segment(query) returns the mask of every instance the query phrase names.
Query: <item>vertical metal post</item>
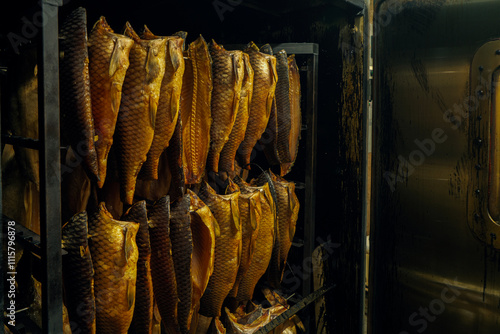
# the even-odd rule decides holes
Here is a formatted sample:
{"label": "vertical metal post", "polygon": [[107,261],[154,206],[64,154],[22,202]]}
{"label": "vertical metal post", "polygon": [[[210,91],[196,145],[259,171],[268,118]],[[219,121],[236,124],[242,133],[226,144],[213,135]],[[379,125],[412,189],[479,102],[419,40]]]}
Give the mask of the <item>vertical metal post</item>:
{"label": "vertical metal post", "polygon": [[[6,264],[3,254],[4,245],[3,244],[4,232],[3,234],[4,228],[3,223],[1,223],[3,221],[2,216],[3,218],[3,208],[2,204],[3,200],[2,187],[3,189],[2,178],[3,172],[0,164],[0,220],[0,267],[5,268]],[[4,334],[4,296],[3,298],[5,274],[4,274],[8,270],[2,270],[0,277],[0,291],[2,292],[0,300],[0,334]],[[0,101],[2,100],[1,97],[1,86],[0,89]],[[0,119],[0,129],[2,129],[1,124],[1,116]],[[1,102],[0,104],[0,116],[1,114]],[[1,154],[1,144],[0,142],[0,156]]]}
{"label": "vertical metal post", "polygon": [[62,5],[62,0],[42,0],[41,4],[43,24],[42,28],[41,55],[40,60],[41,70],[39,90],[39,130],[41,142],[40,157],[41,192],[40,201],[41,239],[43,264],[42,287],[42,321],[43,333],[61,333],[63,328],[62,307],[62,268],[61,245],[61,205],[60,182],[60,146],[59,93],[59,57],[58,34],[58,6]]}
{"label": "vertical metal post", "polygon": [[[315,242],[315,208],[316,186],[316,165],[317,143],[316,139],[317,123],[317,96],[318,74],[318,50],[313,50],[315,51],[308,60],[307,87],[307,111],[306,118],[307,126],[306,153],[305,196],[305,200],[304,235],[304,248],[303,259],[310,259],[314,250]],[[311,292],[311,275],[307,275],[303,282],[303,296],[308,296]],[[314,48],[319,48],[316,44]]]}

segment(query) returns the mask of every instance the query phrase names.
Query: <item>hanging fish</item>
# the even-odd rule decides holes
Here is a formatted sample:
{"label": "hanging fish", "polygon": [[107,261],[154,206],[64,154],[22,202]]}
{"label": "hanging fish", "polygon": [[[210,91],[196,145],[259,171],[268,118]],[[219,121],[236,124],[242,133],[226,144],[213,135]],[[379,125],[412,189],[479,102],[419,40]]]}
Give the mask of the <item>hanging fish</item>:
{"label": "hanging fish", "polygon": [[250,63],[248,54],[244,53],[242,54],[244,68],[242,85],[240,95],[240,101],[239,103],[235,121],[228,140],[225,144],[220,154],[219,163],[219,170],[227,173],[231,176],[234,176],[234,165],[237,151],[239,146],[244,139],[249,117],[249,111],[253,90],[253,81],[254,73]]}
{"label": "hanging fish", "polygon": [[139,224],[139,228],[137,233],[136,240],[138,250],[137,273],[135,304],[132,322],[129,329],[129,333],[142,333],[151,334],[153,322],[153,310],[154,304],[152,279],[150,262],[151,260],[151,252],[150,239],[148,227],[148,219],[145,201],[140,201],[133,204],[123,216],[121,220],[134,222]]}
{"label": "hanging fish", "polygon": [[97,154],[99,173],[98,187],[102,188],[106,177],[107,167],[107,160],[110,149],[113,143],[113,136],[115,129],[122,96],[122,87],[129,64],[129,54],[134,42],[132,39],[126,36],[114,33],[106,21],[105,17],[101,16],[94,26],[90,34],[88,51],[89,55],[90,89],[91,93],[92,113],[97,139],[95,146]]}
{"label": "hanging fish", "polygon": [[240,145],[238,152],[239,163],[243,168],[250,169],[249,165],[253,148],[261,137],[265,130],[269,120],[273,99],[274,99],[277,79],[276,66],[276,59],[274,56],[260,52],[258,47],[251,41],[245,51],[249,56],[251,65],[254,71],[253,91],[250,106],[249,118],[244,140]]}
{"label": "hanging fish", "polygon": [[187,58],[185,61],[185,72],[183,78],[180,107],[182,123],[183,157],[186,181],[187,184],[196,184],[200,183],[205,170],[206,162],[210,145],[210,128],[212,124],[211,108],[212,78],[212,63],[207,44],[201,35],[194,42],[190,43],[187,52]]}
{"label": "hanging fish", "polygon": [[166,39],[141,40],[127,21],[124,34],[132,38],[135,42],[130,52],[130,64],[126,74],[123,86],[122,98],[116,128],[116,141],[122,200],[128,204],[132,204],[137,176],[139,172],[153,141],[157,109],[160,92],[160,87],[165,71]]}
{"label": "hanging fish", "polygon": [[133,317],[135,301],[137,272],[138,250],[136,242],[136,237],[139,227],[139,223],[114,220],[107,210],[105,204],[101,202],[97,211],[89,216],[90,248],[94,270],[94,278],[96,313],[96,327],[98,333],[127,333]]}
{"label": "hanging fish", "polygon": [[220,154],[224,146],[229,139],[229,136],[234,125],[239,107],[242,84],[244,76],[243,54],[242,51],[226,51],[223,46],[219,45],[213,40],[210,46],[210,54],[212,59],[213,87],[211,102],[211,113],[213,121],[210,130],[211,145],[208,156],[207,167],[210,171],[218,172]]}
{"label": "hanging fish", "polygon": [[68,15],[63,21],[60,32],[60,87],[62,139],[70,144],[73,149],[83,160],[88,171],[98,179],[99,178],[97,156],[94,144],[95,138],[95,132],[92,114],[87,36],[87,17],[85,8],[79,7]]}
{"label": "hanging fish", "polygon": [[86,211],[82,211],[71,218],[62,228],[62,248],[67,252],[62,259],[63,284],[64,288],[64,299],[68,314],[69,319],[73,327],[77,327],[80,333],[96,333],[96,308],[94,296],[94,273],[91,255],[88,243],[88,219]]}
{"label": "hanging fish", "polygon": [[152,180],[158,179],[158,167],[160,156],[167,147],[174,132],[177,120],[179,114],[180,98],[182,83],[182,79],[185,67],[182,48],[184,41],[181,37],[175,36],[156,36],[145,26],[142,38],[146,40],[165,39],[167,49],[165,71],[161,84],[159,99],[154,132],[154,137],[150,148],[147,154],[147,159],[142,168],[140,177],[145,179]]}

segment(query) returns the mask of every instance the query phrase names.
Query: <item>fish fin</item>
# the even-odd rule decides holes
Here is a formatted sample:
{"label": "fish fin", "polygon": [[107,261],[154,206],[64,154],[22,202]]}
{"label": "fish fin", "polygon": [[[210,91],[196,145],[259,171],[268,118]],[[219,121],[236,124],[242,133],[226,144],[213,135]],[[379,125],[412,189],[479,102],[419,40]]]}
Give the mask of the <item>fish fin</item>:
{"label": "fish fin", "polygon": [[179,114],[179,105],[180,101],[179,96],[178,94],[176,99],[176,94],[171,94],[170,107],[170,120],[173,124],[174,123]]}
{"label": "fish fin", "polygon": [[158,59],[158,50],[150,45],[148,48],[148,51],[145,64],[146,74],[146,79],[147,83],[151,83],[158,76],[160,72],[160,65]]}
{"label": "fish fin", "polygon": [[254,231],[257,229],[258,225],[257,217],[256,213],[257,207],[256,200],[252,197],[249,202],[249,211],[251,226]]}
{"label": "fish fin", "polygon": [[131,310],[134,306],[135,302],[136,288],[135,284],[132,283],[131,280],[128,280],[127,283],[127,294],[128,310]]}
{"label": "fish fin", "polygon": [[241,230],[240,214],[238,204],[238,198],[239,194],[240,193],[236,193],[234,194],[238,194],[237,196],[233,196],[230,200],[230,204],[232,217],[233,223],[236,229],[239,231]]}
{"label": "fish fin", "polygon": [[134,250],[134,239],[136,239],[131,236],[132,232],[129,228],[125,228],[123,229],[124,237],[124,245],[123,249],[124,251],[124,255],[123,253],[126,262],[128,262],[130,257],[132,254]]}
{"label": "fish fin", "polygon": [[121,100],[121,86],[117,84],[112,84],[111,87],[110,91],[112,107],[112,110],[115,115],[118,113],[119,107]]}
{"label": "fish fin", "polygon": [[112,52],[109,66],[109,70],[108,74],[110,78],[114,76],[120,65],[121,51],[120,45],[120,41],[121,40],[117,39],[114,42],[114,47]]}
{"label": "fish fin", "polygon": [[179,58],[179,53],[174,51],[176,49],[169,44],[175,45],[173,41],[169,41],[168,48],[171,61],[174,71],[175,72],[178,70],[181,64],[181,58]]}
{"label": "fish fin", "polygon": [[146,25],[144,25],[144,28],[142,34],[141,34],[143,39],[154,39],[156,37]]}

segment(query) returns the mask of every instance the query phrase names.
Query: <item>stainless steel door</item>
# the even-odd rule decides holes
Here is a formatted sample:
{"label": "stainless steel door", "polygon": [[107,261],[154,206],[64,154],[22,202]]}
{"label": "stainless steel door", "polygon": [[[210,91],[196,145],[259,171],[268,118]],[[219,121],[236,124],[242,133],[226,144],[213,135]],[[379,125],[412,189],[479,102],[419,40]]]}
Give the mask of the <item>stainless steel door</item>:
{"label": "stainless steel door", "polygon": [[499,333],[500,329],[500,229],[498,223],[500,202],[500,123],[495,111],[500,111],[499,79],[500,74],[500,7],[500,1],[419,0],[393,1],[387,0],[376,3],[374,18],[375,56],[374,96],[373,211],[372,217],[369,332],[374,333]]}

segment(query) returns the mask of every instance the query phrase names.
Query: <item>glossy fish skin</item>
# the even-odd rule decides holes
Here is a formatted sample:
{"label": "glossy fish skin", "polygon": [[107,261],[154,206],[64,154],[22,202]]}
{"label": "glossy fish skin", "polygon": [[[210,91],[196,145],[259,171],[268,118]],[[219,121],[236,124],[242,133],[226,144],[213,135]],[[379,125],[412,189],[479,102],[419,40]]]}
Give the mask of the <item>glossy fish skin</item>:
{"label": "glossy fish skin", "polygon": [[[37,48],[33,46],[22,47],[19,55],[13,57],[12,61],[8,66],[6,90],[10,96],[10,106],[11,111],[7,114],[9,127],[13,134],[29,138],[39,139],[38,126],[38,77]],[[35,184],[38,191],[40,179],[39,172],[39,156],[38,151],[22,147],[14,145],[15,158],[22,173],[27,179]]]}
{"label": "glossy fish skin", "polygon": [[238,154],[239,164],[244,168],[250,169],[249,164],[253,148],[264,132],[268,123],[269,119],[277,81],[276,64],[276,59],[274,56],[262,53],[252,41],[245,51],[249,55],[251,65],[254,71],[254,77],[252,98],[250,106],[249,118],[247,128],[245,133],[245,137],[238,150]]}
{"label": "glossy fish skin", "polygon": [[165,71],[161,85],[153,141],[147,155],[147,159],[142,168],[140,177],[145,179],[152,180],[158,179],[158,167],[160,156],[167,147],[175,129],[179,112],[182,81],[185,67],[182,46],[184,41],[181,37],[173,36],[155,36],[146,26],[141,38],[148,40],[157,39],[165,39],[167,42],[166,62]]}
{"label": "glossy fish skin", "polygon": [[199,184],[204,173],[210,144],[210,128],[212,124],[211,110],[212,76],[212,63],[207,44],[201,35],[194,42],[190,43],[187,52],[187,58],[185,61],[185,72],[183,78],[180,107],[183,131],[183,158],[185,169],[186,184]]}
{"label": "glossy fish skin", "polygon": [[236,297],[238,290],[239,283],[248,270],[252,259],[259,230],[260,223],[262,218],[261,197],[261,193],[258,191],[245,194],[241,193],[238,200],[240,213],[240,217],[242,229],[242,250],[241,259],[234,285],[227,297]]}
{"label": "glossy fish skin", "polygon": [[210,47],[210,54],[212,59],[213,87],[211,103],[211,113],[213,121],[210,130],[211,143],[207,163],[207,169],[211,171],[218,172],[220,154],[223,147],[228,140],[236,118],[239,107],[242,83],[244,75],[243,56],[241,51],[226,51],[223,47],[212,40]]}
{"label": "glossy fish skin", "polygon": [[94,144],[95,131],[92,114],[87,36],[87,27],[86,10],[80,7],[69,14],[63,23],[60,32],[60,50],[61,54],[60,65],[61,122],[63,133],[63,137],[82,158],[88,171],[98,179],[98,168],[97,155]]}
{"label": "glossy fish skin", "polygon": [[241,245],[242,241],[240,217],[238,202],[240,191],[238,190],[226,195],[218,195],[213,188],[204,181],[200,190],[200,198],[207,204],[218,223],[220,230],[220,236],[216,237],[215,242],[215,252],[214,271],[209,281],[208,286],[201,300],[199,314],[209,317],[221,316],[222,305],[229,292],[233,287],[235,282],[241,257]]}
{"label": "glossy fish skin", "polygon": [[82,211],[71,218],[62,228],[62,248],[68,253],[63,258],[63,275],[65,304],[67,308],[70,322],[79,329],[80,333],[96,333],[96,308],[94,296],[94,273],[92,261],[88,243],[88,220],[86,211]]}
{"label": "glossy fish skin", "polygon": [[152,330],[153,310],[154,304],[152,279],[150,263],[151,259],[151,252],[150,239],[148,227],[148,219],[145,201],[139,201],[129,208],[121,220],[139,223],[139,227],[136,239],[138,250],[137,273],[135,304],[132,322],[129,329],[129,333],[146,333],[150,334]]}
{"label": "glossy fish skin", "polygon": [[191,199],[188,192],[181,198],[172,204],[171,209],[170,232],[170,238],[172,246],[172,255],[177,285],[178,306],[177,307],[177,317],[181,332],[183,334],[189,332],[193,312],[192,307],[193,286],[192,281],[192,264],[193,244],[191,226],[190,207]]}
{"label": "glossy fish skin", "polygon": [[214,270],[215,251],[216,239],[220,234],[219,226],[209,207],[192,191],[188,190],[191,202],[190,207],[191,226],[193,242],[192,272],[193,282],[193,292],[192,305],[193,313],[197,316],[200,306],[200,300],[207,288],[211,276]]}
{"label": "glossy fish skin", "polygon": [[94,269],[94,278],[96,309],[96,327],[98,333],[127,333],[132,320],[134,310],[137,270],[138,252],[136,237],[139,227],[139,223],[114,220],[106,209],[105,204],[101,202],[97,211],[89,216],[90,248]]}
{"label": "glossy fish skin", "polygon": [[236,300],[241,303],[245,303],[252,299],[253,293],[256,285],[259,280],[265,273],[270,262],[273,251],[273,247],[275,239],[275,205],[270,191],[269,184],[266,183],[264,186],[256,187],[251,186],[237,177],[235,180],[243,194],[248,193],[252,193],[256,191],[260,192],[262,214],[258,233],[254,251],[250,265],[246,273],[241,280],[239,285]]}
{"label": "glossy fish skin", "polygon": [[180,333],[180,328],[177,319],[177,315],[178,299],[176,278],[172,253],[172,245],[170,237],[170,200],[167,195],[155,202],[149,212],[150,221],[149,225],[150,239],[152,251],[151,260],[151,268],[155,298],[162,321],[168,333]]}
{"label": "glossy fish skin", "polygon": [[131,38],[119,34],[115,34],[106,21],[104,17],[100,17],[92,29],[89,40],[89,64],[92,113],[94,120],[95,133],[97,137],[95,144],[97,155],[99,171],[98,187],[102,188],[106,177],[107,167],[107,160],[110,149],[113,143],[113,135],[115,131],[116,123],[122,95],[122,87],[129,64],[129,54],[134,42]]}
{"label": "glossy fish skin", "polygon": [[249,117],[250,102],[251,102],[253,90],[253,84],[254,72],[251,66],[248,54],[243,53],[242,58],[243,58],[244,72],[240,96],[240,101],[235,121],[228,140],[225,144],[220,154],[219,165],[219,170],[224,171],[230,174],[233,174],[235,169],[234,165],[237,151],[239,146],[244,139]]}
{"label": "glossy fish skin", "polygon": [[122,98],[115,132],[119,165],[119,171],[121,187],[121,196],[123,201],[128,204],[132,204],[135,188],[136,179],[153,141],[157,108],[159,99],[161,82],[165,72],[166,40],[162,39],[146,40],[141,40],[127,21],[125,35],[131,37],[135,42],[130,52],[129,58],[130,64],[126,74],[123,86]]}
{"label": "glossy fish skin", "polygon": [[300,76],[299,69],[296,63],[295,56],[291,54],[288,59],[290,86],[289,95],[290,93],[290,103],[291,127],[288,139],[288,146],[290,154],[290,160],[282,162],[280,175],[283,176],[289,173],[297,157],[299,141],[301,138],[301,133],[302,121],[300,99],[301,99]]}
{"label": "glossy fish skin", "polygon": [[290,156],[289,141],[291,126],[290,94],[290,86],[289,71],[287,55],[285,50],[280,50],[276,56],[277,60],[277,68],[278,80],[276,88],[276,100],[277,114],[278,130],[277,145],[278,157],[280,162],[289,162],[291,158]]}

